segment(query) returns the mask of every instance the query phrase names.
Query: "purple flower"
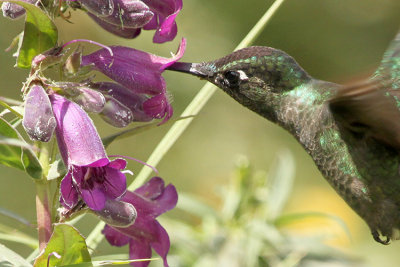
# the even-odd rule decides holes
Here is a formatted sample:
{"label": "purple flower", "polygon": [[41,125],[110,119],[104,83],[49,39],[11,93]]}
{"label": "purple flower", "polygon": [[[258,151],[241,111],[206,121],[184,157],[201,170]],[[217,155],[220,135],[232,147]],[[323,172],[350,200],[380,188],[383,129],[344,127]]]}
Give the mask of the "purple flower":
{"label": "purple flower", "polygon": [[111,46],[112,54],[106,49],[101,49],[91,54],[82,57],[82,66],[93,65],[95,69],[101,72],[131,91],[131,93],[136,95],[143,94],[150,96],[142,105],[142,109],[146,115],[156,119],[164,118],[164,122],[168,120],[172,115],[173,111],[169,101],[166,89],[166,84],[164,79],[161,75],[164,70],[182,57],[186,46],[186,40],[183,38],[176,55],[171,58],[165,58],[127,47],[117,46]]}
{"label": "purple flower", "polygon": [[126,167],[126,161],[122,159],[118,159],[110,161],[107,157],[104,147],[92,121],[80,106],[56,94],[51,94],[50,99],[57,124],[56,131],[56,135],[60,152],[64,162],[68,169],[68,172],[61,182],[60,190],[61,194],[60,201],[67,208],[71,208],[75,206],[80,198],[85,202],[90,209],[99,211],[103,209],[107,200],[112,199],[118,200],[126,193],[126,176],[120,171]]}
{"label": "purple flower", "polygon": [[156,30],[153,40],[156,43],[161,43],[173,40],[177,33],[177,28],[175,20],[176,16],[182,8],[182,0],[145,0],[141,1],[123,0],[109,0],[109,3],[103,0],[101,5],[95,0],[79,0],[89,11],[88,15],[97,23],[106,30],[123,38],[134,38],[140,34],[141,29],[148,30]]}
{"label": "purple flower", "polygon": [[173,40],[177,33],[177,27],[175,19],[179,12],[182,8],[183,4],[182,0],[143,0],[143,2],[149,6],[151,11],[153,11],[155,15],[150,22],[143,27],[144,30],[151,30],[156,29],[155,36],[154,34],[153,41],[155,43],[161,43]]}
{"label": "purple flower", "polygon": [[[149,98],[146,94],[139,94],[135,93],[121,85],[116,83],[108,82],[100,82],[90,85],[95,89],[101,92],[108,97],[110,102],[119,103],[119,105],[130,111],[131,117],[131,121],[146,122],[151,120],[155,117],[145,113],[143,105]],[[101,112],[102,117],[107,117],[111,119],[111,116],[109,115],[103,110],[102,114]],[[114,111],[112,113],[118,113],[120,112]],[[160,109],[162,110],[162,106]]]}
{"label": "purple flower", "polygon": [[[158,222],[155,218],[161,214],[175,207],[178,199],[178,195],[174,186],[170,184],[165,187],[163,180],[158,177],[153,177],[150,181],[133,192],[127,191],[126,195],[121,200],[131,204],[137,209],[137,218],[133,225],[125,228],[108,226],[107,224],[103,230],[103,233],[110,244],[114,246],[123,246],[129,243],[129,251],[130,259],[142,259],[151,258],[151,247],[163,258],[164,266],[168,266],[166,257],[170,247],[169,237],[166,231]],[[135,262],[130,265],[137,267],[144,267],[148,266],[149,262]]]}
{"label": "purple flower", "polygon": [[30,88],[28,93],[26,97],[24,115],[22,124],[26,132],[31,139],[37,141],[48,142],[51,138],[56,127],[56,121],[52,109],[50,101],[46,92],[41,85],[34,85],[30,87]]}

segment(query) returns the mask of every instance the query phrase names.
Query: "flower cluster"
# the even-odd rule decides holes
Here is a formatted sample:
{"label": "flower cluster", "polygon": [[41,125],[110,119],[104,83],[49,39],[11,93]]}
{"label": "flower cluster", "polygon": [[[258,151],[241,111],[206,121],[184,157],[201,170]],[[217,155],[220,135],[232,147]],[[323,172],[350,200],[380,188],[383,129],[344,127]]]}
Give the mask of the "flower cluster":
{"label": "flower cluster", "polygon": [[[165,186],[162,178],[154,177],[147,183],[133,192],[127,191],[125,172],[127,163],[122,155],[112,159],[108,157],[101,139],[88,113],[97,113],[107,122],[116,127],[124,127],[133,122],[146,122],[155,119],[162,119],[162,123],[170,119],[173,113],[166,87],[166,83],[162,75],[163,71],[182,57],[186,46],[186,40],[182,39],[177,53],[170,58],[161,57],[128,47],[116,46],[107,47],[90,40],[74,40],[38,55],[32,60],[30,76],[23,88],[25,107],[22,124],[28,136],[34,141],[49,142],[55,133],[60,154],[66,168],[66,175],[61,179],[59,194],[61,220],[69,219],[74,212],[82,207],[86,207],[106,223],[103,233],[111,245],[121,246],[129,243],[130,259],[143,259],[150,258],[152,248],[163,258],[164,266],[168,266],[166,257],[170,247],[169,237],[166,231],[155,218],[176,206],[178,196],[174,185]],[[153,41],[159,43],[172,40],[176,36],[177,30],[175,18],[182,7],[182,0],[68,0],[52,2],[53,7],[59,7],[61,12],[68,6],[83,9],[103,28],[120,36],[130,38],[137,36],[141,30],[156,30]],[[70,54],[65,46],[80,41],[85,41],[104,47],[88,55],[83,55],[80,48]],[[2,4],[3,15],[14,19],[23,15],[25,11],[21,6],[6,2]],[[44,76],[46,69],[57,64],[63,72],[64,81],[55,81]],[[87,76],[92,71],[100,71],[114,81],[94,81],[93,76]],[[46,8],[40,0],[22,0],[42,8]],[[132,263],[133,266],[148,266],[147,261]]]}

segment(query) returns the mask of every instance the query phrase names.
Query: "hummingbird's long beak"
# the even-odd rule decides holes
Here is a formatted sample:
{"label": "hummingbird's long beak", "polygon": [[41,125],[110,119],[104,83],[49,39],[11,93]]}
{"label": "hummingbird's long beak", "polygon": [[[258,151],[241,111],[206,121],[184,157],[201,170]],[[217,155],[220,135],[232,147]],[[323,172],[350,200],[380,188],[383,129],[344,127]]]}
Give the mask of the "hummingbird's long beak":
{"label": "hummingbird's long beak", "polygon": [[212,75],[212,72],[208,69],[206,64],[202,63],[191,63],[179,62],[175,62],[175,63],[165,69],[169,70],[181,72],[191,74],[198,77],[202,78],[206,78]]}

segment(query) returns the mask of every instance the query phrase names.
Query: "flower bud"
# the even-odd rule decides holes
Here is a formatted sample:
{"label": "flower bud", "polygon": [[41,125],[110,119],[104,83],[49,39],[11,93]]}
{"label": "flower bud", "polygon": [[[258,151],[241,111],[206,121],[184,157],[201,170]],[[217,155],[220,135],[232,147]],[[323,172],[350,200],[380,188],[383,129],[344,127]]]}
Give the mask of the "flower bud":
{"label": "flower bud", "polygon": [[131,121],[132,123],[133,116],[131,110],[120,102],[114,98],[107,96],[106,97],[106,103],[101,113],[100,114],[104,121],[105,121],[115,127],[120,127],[118,128],[126,127]]}
{"label": "flower bud", "polygon": [[137,212],[135,208],[132,204],[126,202],[113,200],[114,199],[108,199],[105,203],[105,208],[99,211],[93,211],[102,220],[108,224],[117,227],[121,227],[125,228],[133,224],[137,217]]}
{"label": "flower bud", "polygon": [[137,0],[114,0],[114,10],[112,14],[108,16],[101,17],[101,19],[110,24],[121,27],[125,28],[140,28],[147,24],[153,18],[154,14],[149,8],[146,4],[141,1]]}
{"label": "flower bud", "polygon": [[105,98],[102,93],[96,91],[85,87],[79,87],[75,89],[80,92],[74,97],[73,96],[73,101],[81,106],[85,111],[90,112],[98,113],[102,111],[105,105]]}
{"label": "flower bud", "polygon": [[114,4],[113,0],[80,0],[80,2],[84,8],[85,7],[90,13],[92,13],[97,16],[109,16],[113,13],[114,9]]}
{"label": "flower bud", "polygon": [[122,104],[130,109],[132,113],[132,121],[145,122],[152,120],[153,118],[145,113],[143,110],[143,103],[149,98],[144,94],[139,94],[135,93],[128,89],[116,83],[108,82],[100,82],[93,84],[94,88],[100,91],[104,94],[110,96],[118,101]]}
{"label": "flower bud", "polygon": [[[17,4],[8,2],[3,2],[1,9],[2,7],[3,16],[12,19],[17,19],[24,15],[25,13],[25,9],[21,6]],[[37,0],[20,0],[27,3],[33,4],[37,3]]]}
{"label": "flower bud", "polygon": [[23,126],[29,137],[33,140],[37,141],[48,142],[51,138],[53,133],[56,126],[56,121],[52,109],[50,101],[47,94],[42,86],[38,85],[33,85],[28,93],[26,97],[24,114],[23,121]]}
{"label": "flower bud", "polygon": [[15,19],[19,18],[25,14],[25,9],[21,6],[14,3],[7,2],[3,2],[1,9],[2,7],[3,16],[11,19]]}

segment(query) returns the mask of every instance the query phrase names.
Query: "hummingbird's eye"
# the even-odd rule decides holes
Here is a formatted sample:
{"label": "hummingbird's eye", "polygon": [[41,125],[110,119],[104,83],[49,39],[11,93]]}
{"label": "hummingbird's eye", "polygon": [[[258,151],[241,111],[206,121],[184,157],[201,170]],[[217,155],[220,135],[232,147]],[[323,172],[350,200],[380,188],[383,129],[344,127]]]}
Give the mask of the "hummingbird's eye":
{"label": "hummingbird's eye", "polygon": [[228,71],[226,72],[225,72],[224,76],[226,80],[227,81],[229,86],[234,86],[238,85],[241,77],[240,73],[237,71]]}

